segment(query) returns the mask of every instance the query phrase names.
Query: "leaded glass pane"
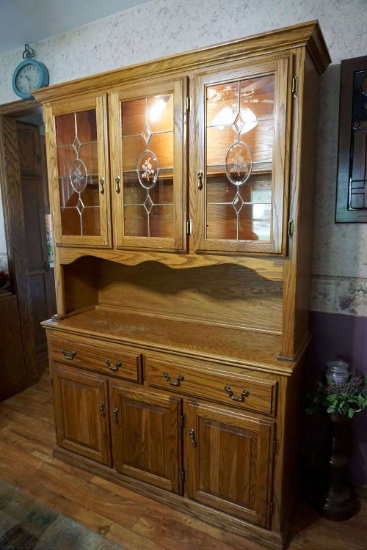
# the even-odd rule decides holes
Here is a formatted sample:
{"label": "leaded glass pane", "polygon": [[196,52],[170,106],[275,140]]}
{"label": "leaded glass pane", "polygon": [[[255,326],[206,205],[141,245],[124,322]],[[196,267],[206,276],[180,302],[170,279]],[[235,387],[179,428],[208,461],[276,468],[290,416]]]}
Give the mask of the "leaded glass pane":
{"label": "leaded glass pane", "polygon": [[151,96],[141,99],[123,102],[121,106],[122,132],[123,199],[124,211],[124,235],[128,236],[172,238],[173,234],[174,220],[173,197],[173,98],[172,94]]}
{"label": "leaded glass pane", "polygon": [[260,240],[269,242],[271,238],[272,212],[272,174],[274,131],[274,74],[226,83],[211,85],[206,88],[206,233],[207,239],[244,240]]}
{"label": "leaded glass pane", "polygon": [[100,216],[100,203],[98,181],[98,155],[96,113],[94,109],[86,111],[62,115],[55,117],[57,152],[57,162],[59,177],[59,186],[61,213],[62,235],[91,236],[99,236],[101,231]]}

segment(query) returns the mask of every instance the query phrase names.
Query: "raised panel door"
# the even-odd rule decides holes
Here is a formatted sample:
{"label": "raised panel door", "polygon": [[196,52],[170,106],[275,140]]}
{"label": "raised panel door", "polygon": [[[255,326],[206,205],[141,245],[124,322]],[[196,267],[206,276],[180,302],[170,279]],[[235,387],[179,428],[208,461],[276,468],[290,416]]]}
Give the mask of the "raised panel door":
{"label": "raised panel door", "polygon": [[39,130],[38,126],[18,121],[17,124],[18,148],[19,162],[21,175],[34,176],[41,175],[42,169],[42,165]]}
{"label": "raised panel door", "polygon": [[175,493],[181,493],[181,475],[182,469],[181,446],[181,429],[180,425],[182,401],[178,398],[167,395],[150,392],[141,389],[137,390],[117,383],[110,384],[111,420],[114,466],[118,472]]}
{"label": "raised panel door", "polygon": [[108,399],[107,378],[96,374],[85,373],[74,369],[52,365],[52,371],[53,385],[57,444],[66,449],[106,465],[111,465],[110,441],[110,427],[108,415]]}
{"label": "raised panel door", "polygon": [[185,120],[186,78],[153,84],[136,86],[127,86],[110,94],[109,101],[110,112],[111,172],[113,180],[112,198],[114,218],[114,246],[118,248],[133,248],[178,251],[185,249],[184,222],[186,218],[186,155]]}
{"label": "raised panel door", "polygon": [[97,247],[108,247],[111,243],[109,208],[109,176],[107,146],[107,102],[106,95],[104,95],[54,104],[52,109],[46,106],[45,111],[48,163],[48,178],[52,199],[55,239],[55,243],[59,245]]}
{"label": "raised panel door", "polygon": [[273,422],[246,416],[236,412],[198,403],[188,402],[185,411],[187,418],[185,431],[186,471],[186,489],[188,497],[224,512],[266,527],[269,520],[271,491],[272,465]]}
{"label": "raised panel door", "polygon": [[197,151],[191,176],[191,190],[194,208],[194,223],[193,227],[194,247],[196,251],[285,253],[284,226],[286,222],[284,215],[288,187],[287,176],[287,130],[290,92],[289,71],[289,57],[262,62],[200,75],[195,78],[195,103],[196,123],[195,130]]}

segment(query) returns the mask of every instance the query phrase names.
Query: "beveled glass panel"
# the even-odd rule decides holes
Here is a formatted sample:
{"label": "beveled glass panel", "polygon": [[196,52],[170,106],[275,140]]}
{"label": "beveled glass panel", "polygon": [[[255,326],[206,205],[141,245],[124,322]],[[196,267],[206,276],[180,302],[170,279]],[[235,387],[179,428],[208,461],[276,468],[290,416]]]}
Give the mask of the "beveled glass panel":
{"label": "beveled glass panel", "polygon": [[139,157],[144,151],[146,148],[146,144],[142,136],[132,136],[130,137],[123,137],[122,144],[123,166],[123,171],[125,172],[133,170],[136,170]]}
{"label": "beveled glass panel", "polygon": [[75,138],[75,117],[73,113],[70,114],[62,115],[55,117],[56,138],[58,147],[64,146],[72,144]]}
{"label": "beveled glass panel", "polygon": [[124,102],[121,107],[122,119],[122,149],[124,224],[124,236],[131,237],[158,237],[169,238],[173,236],[174,225],[173,206],[173,142],[174,138],[173,129],[173,94],[151,96],[141,99]]}
{"label": "beveled glass panel", "polygon": [[206,222],[208,239],[251,240],[271,240],[272,207],[272,174],[274,131],[274,113],[275,81],[274,74],[207,86],[206,91]]}
{"label": "beveled glass panel", "polygon": [[150,236],[153,237],[169,238],[172,232],[173,216],[173,204],[169,205],[158,205],[153,207],[150,216]]}
{"label": "beveled glass panel", "polygon": [[173,95],[165,95],[161,96],[156,96],[148,98],[148,121],[150,129],[153,133],[162,132],[172,132],[173,128]]}
{"label": "beveled glass panel", "polygon": [[207,210],[207,226],[206,231],[208,239],[226,239],[237,240],[236,217],[233,212],[232,204],[215,204],[213,205],[208,205]]}
{"label": "beveled glass panel", "polygon": [[83,160],[84,163],[88,169],[88,174],[98,175],[98,149],[97,142],[90,143],[81,145],[79,152],[79,158]]}
{"label": "beveled glass panel", "polygon": [[83,202],[86,207],[98,207],[100,202],[99,193],[99,187],[98,176],[88,176],[87,185],[83,194]]}
{"label": "beveled glass panel", "polygon": [[95,236],[99,235],[101,231],[100,228],[100,209],[95,207],[89,207],[85,206],[83,213],[83,216],[81,217],[82,225],[82,235],[88,235]]}
{"label": "beveled glass panel", "polygon": [[146,211],[143,205],[124,205],[124,231],[125,235],[141,237],[146,237],[148,234],[148,219]]}
{"label": "beveled glass panel", "polygon": [[76,207],[77,203],[79,199],[79,194],[75,192],[70,183],[69,177],[59,178],[60,201],[61,208],[66,207],[71,208]]}
{"label": "beveled glass panel", "polygon": [[146,98],[131,101],[123,102],[121,106],[122,128],[122,135],[125,136],[143,134],[146,123]]}
{"label": "beveled glass panel", "polygon": [[96,110],[89,110],[87,111],[83,111],[76,113],[76,119],[77,125],[78,137],[81,143],[97,142],[97,133],[96,114]]}
{"label": "beveled glass panel", "polygon": [[55,117],[57,148],[57,163],[59,175],[59,185],[62,226],[62,233],[66,235],[87,236],[99,236],[101,232],[100,211],[100,198],[98,180],[98,152],[96,118],[96,113],[95,109]]}
{"label": "beveled glass panel", "polygon": [[149,144],[149,148],[154,152],[158,160],[159,168],[173,168],[173,132],[168,133],[154,134],[151,139]]}
{"label": "beveled glass panel", "polygon": [[219,173],[211,177],[207,177],[207,203],[227,203],[231,202],[234,198],[236,191],[236,187],[230,184],[225,176],[223,172],[221,174]]}
{"label": "beveled glass panel", "polygon": [[173,177],[172,170],[168,170],[166,171],[160,171],[159,176],[157,183],[150,191],[150,195],[152,199],[155,204],[173,204]]}
{"label": "beveled glass panel", "polygon": [[61,208],[61,215],[62,235],[80,235],[81,233],[80,217],[78,212],[75,208],[69,207]]}
{"label": "beveled glass panel", "polygon": [[214,127],[207,128],[207,166],[225,166],[225,156],[230,146],[236,141],[237,133],[233,126],[227,126],[222,128]]}
{"label": "beveled glass panel", "polygon": [[137,174],[136,170],[129,172],[125,172],[123,176],[124,202],[125,205],[132,204],[143,204],[146,198],[146,190],[140,185]]}
{"label": "beveled glass panel", "polygon": [[57,151],[57,162],[59,177],[69,177],[70,167],[72,163],[75,158],[75,151],[71,146],[63,148],[59,147]]}
{"label": "beveled glass panel", "polygon": [[233,124],[238,108],[238,99],[239,89],[238,82],[234,82],[232,83],[220,84],[213,86],[208,86],[206,90],[207,102],[207,127],[211,126],[222,127],[229,124],[229,125]]}

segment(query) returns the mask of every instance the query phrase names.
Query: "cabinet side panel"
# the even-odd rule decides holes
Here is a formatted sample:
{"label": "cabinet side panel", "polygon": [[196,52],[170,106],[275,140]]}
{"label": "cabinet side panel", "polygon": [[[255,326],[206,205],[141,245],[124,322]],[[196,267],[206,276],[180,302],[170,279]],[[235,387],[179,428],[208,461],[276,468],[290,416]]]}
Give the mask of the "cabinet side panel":
{"label": "cabinet side panel", "polygon": [[[295,72],[298,76],[299,92],[295,100],[295,127],[293,128],[294,156],[292,172],[293,177],[290,216],[294,223],[294,231],[293,236],[290,240],[290,251],[289,260],[285,262],[284,270],[285,290],[284,298],[283,347],[281,355],[288,358],[294,358],[307,339],[309,330],[309,309],[312,250],[313,208],[314,184],[316,164],[316,150],[317,138],[316,134],[318,113],[319,77],[310,56],[306,52],[304,57],[299,55],[297,59]],[[300,104],[298,108],[296,102]]]}

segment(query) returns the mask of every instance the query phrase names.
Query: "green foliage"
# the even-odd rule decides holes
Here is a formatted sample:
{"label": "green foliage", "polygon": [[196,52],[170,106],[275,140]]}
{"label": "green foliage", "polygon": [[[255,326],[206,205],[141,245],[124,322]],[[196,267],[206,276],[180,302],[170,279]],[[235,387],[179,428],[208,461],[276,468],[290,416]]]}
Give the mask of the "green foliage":
{"label": "green foliage", "polygon": [[306,413],[311,414],[319,412],[325,412],[329,414],[337,414],[351,418],[357,413],[367,409],[367,377],[355,370],[351,370],[350,380],[341,387],[336,383],[329,383],[325,375],[321,375],[317,377],[312,386],[306,395]]}

